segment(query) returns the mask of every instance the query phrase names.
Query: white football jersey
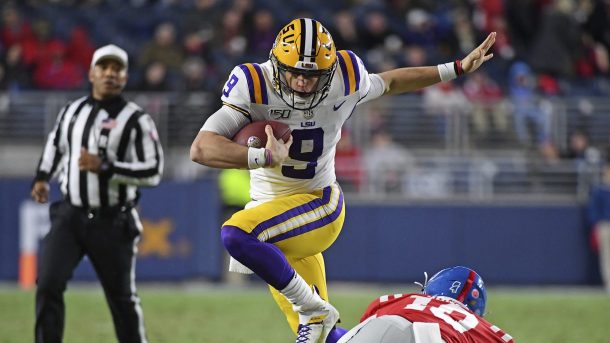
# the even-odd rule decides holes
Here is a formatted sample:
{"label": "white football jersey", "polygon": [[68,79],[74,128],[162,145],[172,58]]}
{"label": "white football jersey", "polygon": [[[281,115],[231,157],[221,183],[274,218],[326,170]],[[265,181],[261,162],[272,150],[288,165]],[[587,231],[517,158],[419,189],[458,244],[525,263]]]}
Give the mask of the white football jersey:
{"label": "white football jersey", "polygon": [[352,51],[337,51],[338,62],[328,94],[324,100],[311,110],[296,110],[287,105],[273,88],[273,67],[270,61],[260,64],[243,64],[234,68],[223,89],[221,98],[224,105],[240,112],[251,121],[273,120],[285,123],[291,128],[293,140],[289,153],[289,158],[276,168],[261,168],[251,170],[251,198],[257,200],[266,200],[279,196],[308,192],[328,186],[336,180],[334,165],[336,145],[341,135],[341,127],[358,105],[378,97],[383,93],[383,82],[379,76],[368,73],[361,60]]}

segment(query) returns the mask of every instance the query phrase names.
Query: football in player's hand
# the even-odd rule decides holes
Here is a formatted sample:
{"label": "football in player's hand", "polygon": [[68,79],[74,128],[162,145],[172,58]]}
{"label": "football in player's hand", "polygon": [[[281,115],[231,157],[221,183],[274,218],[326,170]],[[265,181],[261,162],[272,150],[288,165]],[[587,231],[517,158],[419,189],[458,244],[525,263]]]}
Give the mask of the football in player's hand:
{"label": "football in player's hand", "polygon": [[256,121],[245,126],[233,137],[233,141],[241,145],[249,147],[260,148],[265,147],[267,142],[267,136],[265,132],[265,125],[271,125],[275,138],[284,142],[287,142],[291,135],[291,131],[288,125],[277,121]]}

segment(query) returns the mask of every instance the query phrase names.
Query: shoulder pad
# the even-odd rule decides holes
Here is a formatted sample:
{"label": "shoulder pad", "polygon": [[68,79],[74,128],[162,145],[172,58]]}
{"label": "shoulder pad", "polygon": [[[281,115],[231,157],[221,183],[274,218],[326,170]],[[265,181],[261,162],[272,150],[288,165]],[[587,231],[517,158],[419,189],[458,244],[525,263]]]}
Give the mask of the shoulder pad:
{"label": "shoulder pad", "polygon": [[362,73],[361,68],[364,68],[362,61],[350,50],[341,50],[337,52],[338,61],[342,76],[344,87],[344,95],[346,96],[351,94],[359,90],[360,86]]}
{"label": "shoulder pad", "polygon": [[242,70],[246,77],[250,98],[251,103],[262,104],[268,104],[268,100],[267,89],[265,79],[261,68],[258,64],[252,63],[240,64],[239,67]]}

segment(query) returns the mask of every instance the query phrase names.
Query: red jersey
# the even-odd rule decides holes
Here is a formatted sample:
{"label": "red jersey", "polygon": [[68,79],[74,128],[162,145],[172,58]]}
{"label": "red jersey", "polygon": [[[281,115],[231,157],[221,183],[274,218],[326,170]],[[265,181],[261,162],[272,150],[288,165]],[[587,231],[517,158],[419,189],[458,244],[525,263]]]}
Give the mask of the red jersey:
{"label": "red jersey", "polygon": [[483,342],[514,343],[513,338],[494,325],[472,312],[462,304],[451,298],[445,297],[438,297],[422,294],[395,294],[393,295],[385,295],[377,299],[370,304],[362,317],[361,322],[374,315],[378,317],[385,315],[398,315],[412,322],[435,323],[439,325],[442,339],[448,343]]}

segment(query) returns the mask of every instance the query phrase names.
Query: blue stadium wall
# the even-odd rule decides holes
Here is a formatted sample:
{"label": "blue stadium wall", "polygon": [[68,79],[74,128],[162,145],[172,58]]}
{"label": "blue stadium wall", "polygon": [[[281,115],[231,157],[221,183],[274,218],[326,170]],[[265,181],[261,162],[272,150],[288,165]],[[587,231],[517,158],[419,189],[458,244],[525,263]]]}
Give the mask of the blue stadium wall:
{"label": "blue stadium wall", "polygon": [[[351,204],[347,195],[347,216],[343,231],[333,246],[325,254],[328,280],[383,282],[410,282],[423,279],[423,271],[433,272],[445,266],[459,264],[471,266],[483,274],[488,283],[505,284],[542,285],[546,284],[579,285],[600,283],[595,258],[589,249],[587,235],[583,220],[583,208],[577,205],[522,206],[476,205],[386,205],[355,203]],[[223,272],[223,251],[219,238],[219,205],[217,189],[213,181],[188,182],[165,182],[157,188],[144,190],[140,207],[141,216],[149,232],[142,242],[137,268],[138,280],[175,281],[203,278],[219,280]],[[0,180],[0,281],[15,281],[18,277],[19,243],[19,205],[28,198],[29,180]],[[96,278],[86,259],[75,272],[74,279],[87,280]],[[57,199],[58,193],[56,187],[51,194]]]}

